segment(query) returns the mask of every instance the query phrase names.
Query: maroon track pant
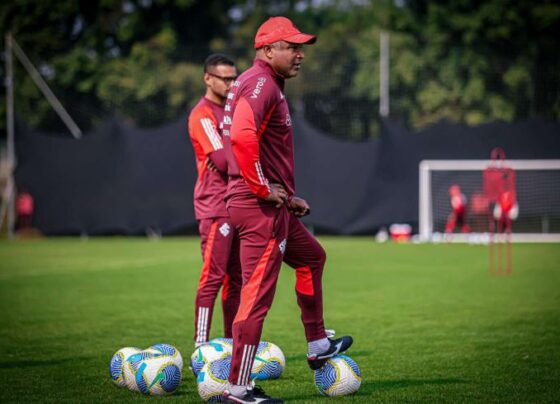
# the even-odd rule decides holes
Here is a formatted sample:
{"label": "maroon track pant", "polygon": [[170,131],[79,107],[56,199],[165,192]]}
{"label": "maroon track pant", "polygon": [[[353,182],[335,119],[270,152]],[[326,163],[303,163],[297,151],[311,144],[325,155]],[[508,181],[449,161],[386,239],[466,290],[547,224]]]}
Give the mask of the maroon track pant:
{"label": "maroon track pant", "polygon": [[195,332],[194,339],[196,343],[207,342],[209,338],[215,299],[223,284],[222,301],[224,337],[232,338],[232,324],[239,305],[241,282],[241,266],[239,260],[239,241],[237,234],[229,218],[217,218],[199,220],[199,230],[201,238],[201,246],[203,261],[198,288],[195,301]]}
{"label": "maroon track pant", "polygon": [[256,208],[228,208],[231,220],[238,232],[240,243],[240,257],[242,264],[242,274],[243,282],[239,308],[233,324],[234,347],[229,382],[238,385],[248,385],[255,352],[260,340],[264,320],[273,300],[280,268],[283,261],[296,270],[296,294],[307,341],[311,341],[326,337],[323,318],[322,283],[322,274],[326,256],[325,251],[299,220],[284,207],[279,209],[272,206]]}

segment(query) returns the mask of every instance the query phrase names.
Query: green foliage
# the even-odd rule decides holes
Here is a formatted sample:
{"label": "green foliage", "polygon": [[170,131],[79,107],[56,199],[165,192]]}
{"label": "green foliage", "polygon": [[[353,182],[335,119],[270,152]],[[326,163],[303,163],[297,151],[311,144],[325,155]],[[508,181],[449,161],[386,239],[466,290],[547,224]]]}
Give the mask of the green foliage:
{"label": "green foliage", "polygon": [[128,58],[114,58],[101,67],[96,94],[108,110],[115,110],[124,116],[134,118],[139,125],[152,126],[165,123],[176,118],[176,111],[180,109],[184,110],[186,106],[187,96],[192,88],[187,87],[190,83],[193,89],[200,91],[202,86],[196,85],[200,80],[191,80],[191,73],[195,72],[187,63],[172,64],[170,58],[176,48],[176,40],[174,32],[170,29],[164,29],[154,37],[144,42],[137,42],[132,47]]}
{"label": "green foliage", "polygon": [[[498,119],[510,121],[539,116],[556,120],[560,119],[560,54],[557,50],[557,39],[560,32],[560,5],[546,0],[519,2],[512,0],[429,2],[422,0],[368,2],[345,0],[317,2],[311,0],[291,1],[268,0],[256,2],[241,0],[123,1],[117,0],[89,1],[59,0],[55,5],[47,1],[13,0],[0,4],[0,27],[2,32],[11,32],[80,126],[86,130],[115,113],[141,126],[159,125],[182,116],[197,100],[204,90],[201,80],[201,64],[208,53],[220,51],[235,56],[240,72],[249,67],[254,56],[252,46],[256,27],[270,15],[288,15],[304,31],[316,33],[319,38],[317,44],[306,49],[306,60],[300,77],[290,82],[287,87],[293,107],[320,128],[339,137],[362,139],[375,136],[379,127],[379,35],[382,30],[390,32],[390,95],[391,117],[413,128],[421,128],[443,119],[474,125]],[[48,130],[64,130],[60,121],[20,65],[16,62],[16,111],[22,120],[33,126]],[[0,113],[5,114],[4,94],[0,94]]]}

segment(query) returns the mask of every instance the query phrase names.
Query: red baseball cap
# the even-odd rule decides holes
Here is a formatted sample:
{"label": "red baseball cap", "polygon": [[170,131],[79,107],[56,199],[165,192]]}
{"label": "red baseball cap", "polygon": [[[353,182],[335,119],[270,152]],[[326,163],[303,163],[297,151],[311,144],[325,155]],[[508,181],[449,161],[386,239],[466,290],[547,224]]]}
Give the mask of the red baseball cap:
{"label": "red baseball cap", "polygon": [[303,33],[296,27],[290,19],[281,16],[277,17],[271,17],[260,26],[256,34],[254,48],[258,49],[265,45],[268,45],[281,40],[292,43],[301,44],[313,44],[316,40],[316,36],[314,35]]}

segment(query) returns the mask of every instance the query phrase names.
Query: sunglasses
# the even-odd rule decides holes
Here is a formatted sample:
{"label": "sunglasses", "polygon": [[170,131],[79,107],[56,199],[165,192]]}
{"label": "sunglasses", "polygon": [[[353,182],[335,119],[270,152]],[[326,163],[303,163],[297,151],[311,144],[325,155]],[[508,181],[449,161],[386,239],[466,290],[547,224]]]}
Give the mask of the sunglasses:
{"label": "sunglasses", "polygon": [[236,80],[237,78],[237,76],[231,76],[227,77],[218,75],[211,73],[208,72],[207,74],[218,79],[222,80],[224,83],[229,84]]}

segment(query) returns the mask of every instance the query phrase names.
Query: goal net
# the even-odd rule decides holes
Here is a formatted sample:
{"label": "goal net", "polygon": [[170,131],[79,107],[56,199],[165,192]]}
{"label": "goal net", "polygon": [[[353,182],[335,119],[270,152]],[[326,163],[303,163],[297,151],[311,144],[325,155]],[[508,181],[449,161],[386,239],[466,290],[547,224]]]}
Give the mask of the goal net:
{"label": "goal net", "polygon": [[[488,202],[484,192],[484,171],[493,164],[491,160],[423,160],[419,167],[419,233],[421,241],[434,241],[440,239],[446,230],[452,210],[450,191],[451,186],[459,186],[466,203],[466,228],[454,228],[455,233],[447,239],[454,241],[469,241],[476,240],[477,235],[483,235],[489,231],[489,218],[493,213],[493,204]],[[518,208],[517,218],[512,222],[512,242],[560,242],[560,160],[507,160],[504,164],[515,171]]]}

